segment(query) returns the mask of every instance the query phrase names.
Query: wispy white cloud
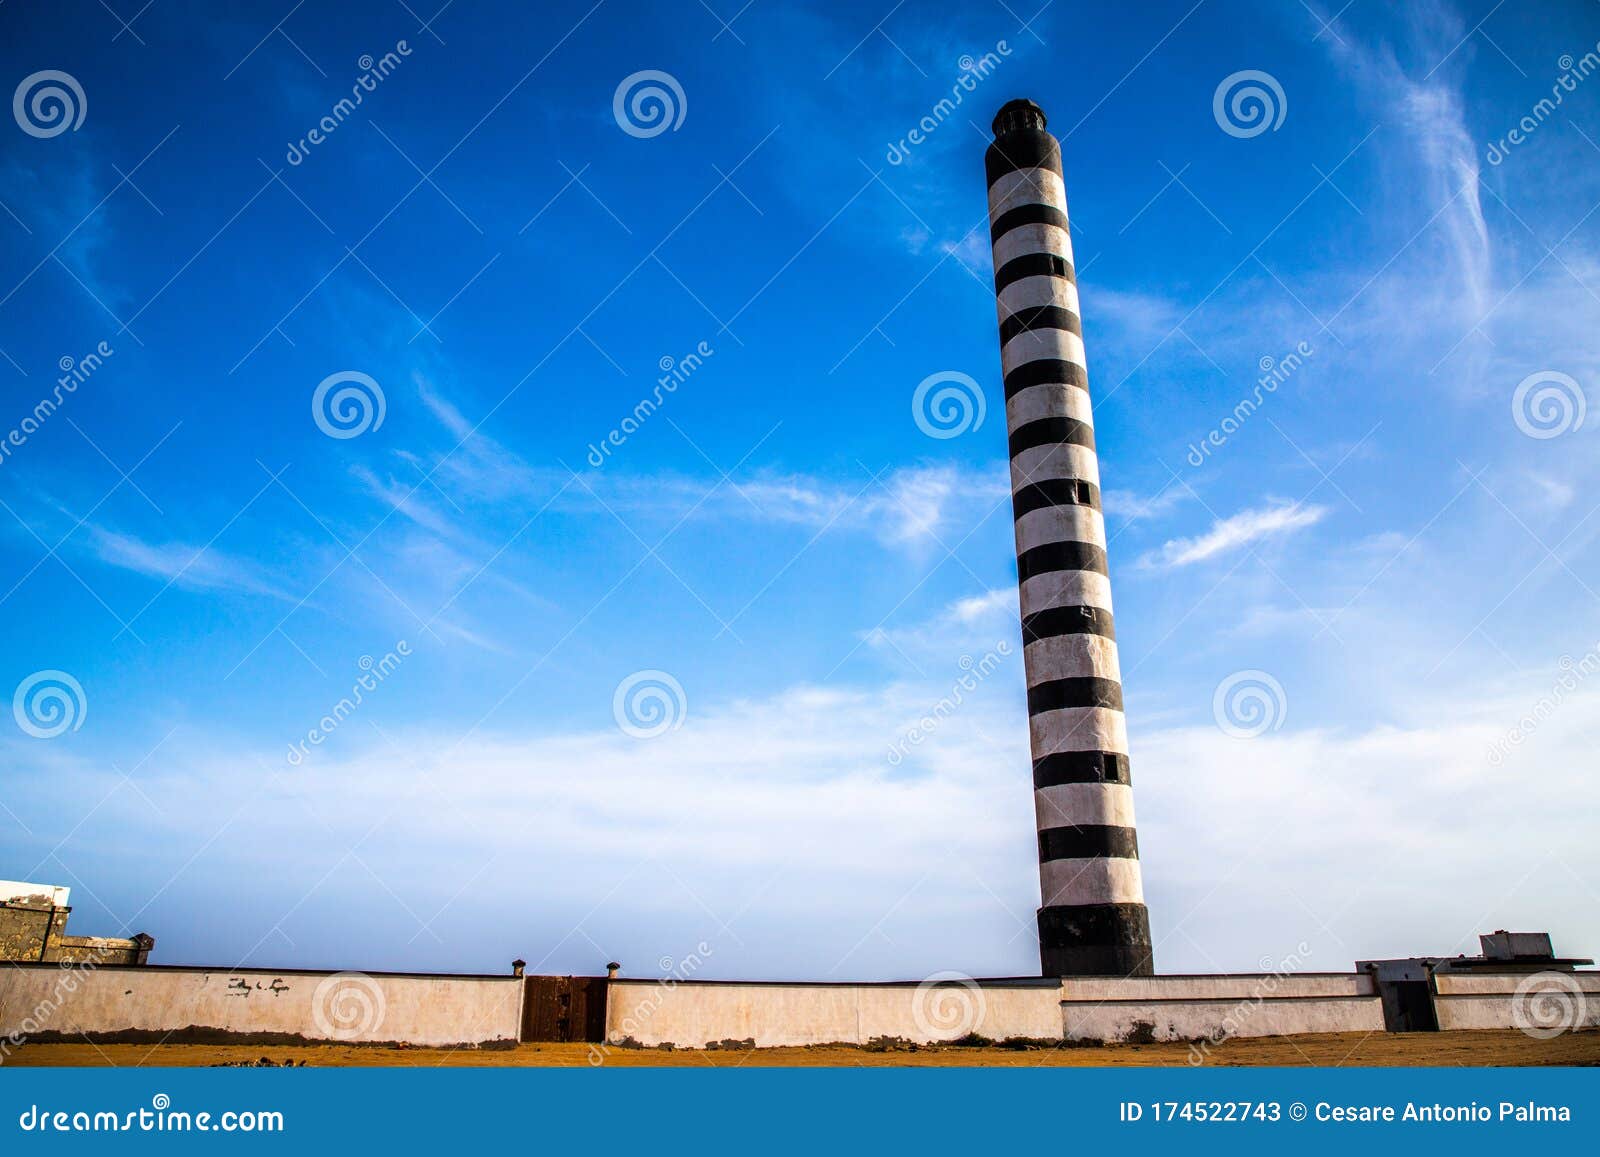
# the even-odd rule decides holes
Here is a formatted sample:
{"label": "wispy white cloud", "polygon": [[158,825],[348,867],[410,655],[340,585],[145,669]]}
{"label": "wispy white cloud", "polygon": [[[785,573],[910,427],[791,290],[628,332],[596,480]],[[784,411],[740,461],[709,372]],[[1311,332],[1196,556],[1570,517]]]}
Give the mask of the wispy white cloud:
{"label": "wispy white cloud", "polygon": [[176,542],[150,543],[133,535],[94,526],[86,526],[87,535],[83,540],[101,563],[166,581],[186,589],[234,591],[268,596],[288,601],[296,601],[257,562],[224,553],[215,547]]}
{"label": "wispy white cloud", "polygon": [[430,624],[430,629],[439,636],[456,639],[476,648],[500,655],[514,655],[519,652],[501,641],[469,628],[454,620],[446,617],[436,617]]}
{"label": "wispy white cloud", "polygon": [[1544,505],[1554,508],[1561,508],[1569,505],[1576,496],[1576,488],[1567,481],[1536,472],[1529,472],[1527,477]]}
{"label": "wispy white cloud", "polygon": [[925,620],[898,626],[879,626],[862,634],[863,641],[875,649],[888,648],[904,656],[927,658],[953,658],[962,653],[991,650],[1003,641],[1012,642],[1019,635],[1018,596],[1015,586],[1008,586],[957,599]]}
{"label": "wispy white cloud", "polygon": [[[1427,269],[1427,279],[1416,284],[1412,308],[1422,299],[1475,325],[1488,312],[1492,286],[1491,247],[1481,203],[1477,146],[1468,127],[1462,88],[1448,67],[1415,79],[1400,63],[1391,44],[1367,45],[1354,36],[1333,35],[1320,38],[1333,60],[1351,76],[1369,101],[1396,111],[1417,152],[1404,185],[1407,197],[1415,199],[1419,173],[1427,219],[1442,233],[1457,278],[1454,291],[1441,294],[1437,267]],[[1444,4],[1417,5],[1412,14],[1419,40],[1428,45],[1425,55],[1435,60],[1468,34],[1459,15]]]}
{"label": "wispy white cloud", "polygon": [[1173,484],[1154,494],[1146,496],[1130,490],[1110,489],[1102,491],[1103,509],[1107,516],[1119,518],[1128,523],[1162,517],[1192,496],[1189,487]]}
{"label": "wispy white cloud", "polygon": [[891,544],[924,542],[939,535],[947,521],[952,504],[963,481],[958,471],[949,468],[899,469],[888,479],[883,496],[870,498],[861,516],[869,522],[882,521],[881,537]]}
{"label": "wispy white cloud", "polygon": [[[746,519],[870,533],[886,546],[929,546],[955,532],[956,539],[1003,503],[1008,493],[1003,469],[980,473],[950,466],[898,468],[874,482],[866,477],[844,481],[803,474],[754,476],[699,504],[697,517]],[[699,502],[708,483],[680,479],[676,501]],[[644,488],[660,498],[672,492],[671,488],[652,485]]]}
{"label": "wispy white cloud", "polygon": [[1490,241],[1481,203],[1476,145],[1467,129],[1461,93],[1442,84],[1414,83],[1401,78],[1397,82],[1401,91],[1406,122],[1417,142],[1430,177],[1431,193],[1445,208],[1440,215],[1466,292],[1468,306],[1474,319],[1484,316],[1490,303],[1491,281]]}
{"label": "wispy white cloud", "polygon": [[962,599],[951,605],[948,612],[956,622],[967,624],[987,621],[999,613],[1014,613],[1017,609],[1017,592],[1009,587],[991,590],[981,595]]}
{"label": "wispy white cloud", "polygon": [[444,539],[459,540],[467,533],[462,520],[451,517],[434,503],[428,500],[433,494],[419,482],[407,482],[388,475],[382,477],[366,466],[358,464],[351,467],[351,474],[371,496],[412,522]]}
{"label": "wispy white cloud", "polygon": [[1140,563],[1145,566],[1176,567],[1206,560],[1268,538],[1284,535],[1318,523],[1328,512],[1327,507],[1299,504],[1275,504],[1243,511],[1227,518],[1216,520],[1207,532],[1197,537],[1168,540],[1159,550],[1146,556]]}
{"label": "wispy white cloud", "polygon": [[471,531],[472,522],[443,508],[441,494],[475,498],[516,498],[525,503],[555,502],[562,510],[608,508],[620,515],[640,514],[668,519],[729,520],[870,533],[887,546],[928,545],[958,527],[961,533],[1002,504],[1008,493],[1004,467],[980,472],[948,465],[899,467],[874,480],[868,475],[839,478],[758,469],[725,482],[675,473],[644,476],[626,472],[620,464],[574,473],[558,466],[536,467],[474,426],[432,381],[419,375],[416,382],[424,405],[460,446],[431,470],[430,483],[417,485],[430,471],[428,460],[405,454],[412,476],[381,476],[366,465],[352,471],[370,492],[406,517],[444,537],[460,538]]}
{"label": "wispy white cloud", "polygon": [[117,183],[114,172],[108,178],[89,154],[80,154],[80,161],[30,168],[11,160],[0,165],[0,187],[6,188],[6,202],[35,236],[65,237],[54,255],[95,301],[84,301],[88,313],[104,321],[102,309],[119,308],[131,299],[128,289],[108,276],[105,253],[117,238],[111,220],[119,210],[113,201],[103,201],[104,189]]}
{"label": "wispy white cloud", "polygon": [[455,441],[430,469],[425,466],[417,476],[433,478],[441,489],[477,498],[493,499],[515,494],[542,495],[556,490],[565,472],[554,468],[534,469],[524,458],[495,440],[465,416],[431,378],[416,372],[413,379],[422,403]]}
{"label": "wispy white cloud", "polygon": [[1109,327],[1113,339],[1132,347],[1149,348],[1167,336],[1189,310],[1176,299],[1144,291],[1124,291],[1105,286],[1096,286],[1084,292],[1092,296],[1092,312],[1096,324]]}
{"label": "wispy white cloud", "polygon": [[989,276],[993,259],[989,237],[985,231],[975,228],[964,237],[956,241],[941,242],[940,251],[952,257],[973,272]]}

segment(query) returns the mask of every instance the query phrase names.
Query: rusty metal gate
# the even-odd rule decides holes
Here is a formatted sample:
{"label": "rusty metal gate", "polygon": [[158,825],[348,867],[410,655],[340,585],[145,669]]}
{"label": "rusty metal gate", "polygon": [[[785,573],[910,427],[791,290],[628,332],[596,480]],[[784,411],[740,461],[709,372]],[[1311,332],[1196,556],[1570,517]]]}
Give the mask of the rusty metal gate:
{"label": "rusty metal gate", "polygon": [[530,976],[525,978],[525,984],[521,1039],[526,1042],[601,1042],[604,1038],[606,1003],[608,985],[606,977],[558,976]]}

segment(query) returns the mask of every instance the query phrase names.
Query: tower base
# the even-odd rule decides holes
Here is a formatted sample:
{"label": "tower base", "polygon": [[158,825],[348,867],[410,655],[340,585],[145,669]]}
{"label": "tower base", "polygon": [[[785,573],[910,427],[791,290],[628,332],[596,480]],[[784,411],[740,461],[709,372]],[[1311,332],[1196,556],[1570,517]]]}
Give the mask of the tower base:
{"label": "tower base", "polygon": [[1048,977],[1073,976],[1149,976],[1154,974],[1147,911],[1143,904],[1112,904],[1044,907],[1037,911],[1041,958],[1041,974]]}

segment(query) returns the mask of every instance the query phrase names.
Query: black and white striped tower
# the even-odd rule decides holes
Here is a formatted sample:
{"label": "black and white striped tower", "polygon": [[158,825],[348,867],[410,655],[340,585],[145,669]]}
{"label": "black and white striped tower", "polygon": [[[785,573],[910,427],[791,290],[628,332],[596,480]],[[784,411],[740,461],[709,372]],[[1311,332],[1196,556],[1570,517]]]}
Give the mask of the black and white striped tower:
{"label": "black and white striped tower", "polygon": [[1152,971],[1150,937],[1138,858],[1120,673],[1113,623],[1097,460],[1059,146],[1037,104],[1019,99],[1002,106],[993,124],[995,140],[986,153],[986,166],[1008,431],[1042,893],[1038,919],[1043,975],[1149,975]]}

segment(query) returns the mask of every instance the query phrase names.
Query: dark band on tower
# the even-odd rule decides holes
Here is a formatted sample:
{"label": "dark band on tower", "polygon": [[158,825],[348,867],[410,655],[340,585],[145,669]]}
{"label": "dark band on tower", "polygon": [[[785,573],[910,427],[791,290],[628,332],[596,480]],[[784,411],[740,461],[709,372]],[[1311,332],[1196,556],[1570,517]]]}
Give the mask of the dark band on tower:
{"label": "dark band on tower", "polygon": [[1119,664],[1112,615],[1097,459],[1059,147],[1037,105],[1021,99],[1005,104],[994,121],[995,140],[986,153],[986,166],[1010,458],[1043,906],[1037,912],[1044,975],[1149,975],[1152,971],[1150,937],[1137,852]]}

